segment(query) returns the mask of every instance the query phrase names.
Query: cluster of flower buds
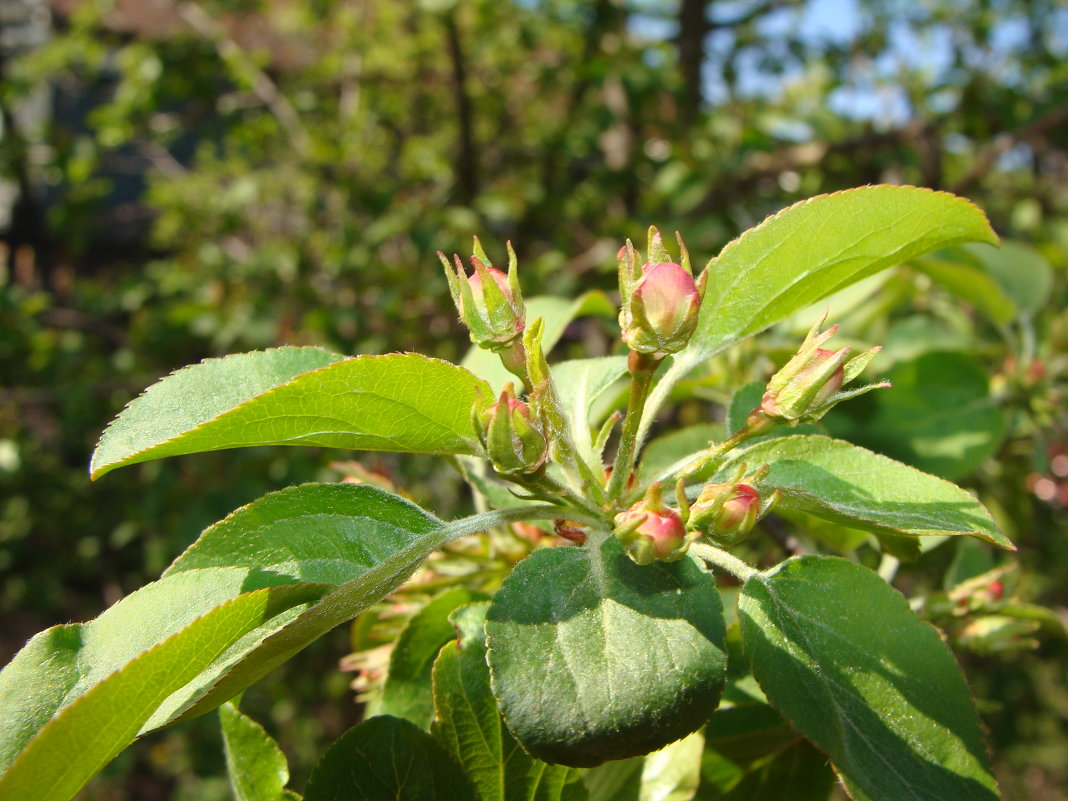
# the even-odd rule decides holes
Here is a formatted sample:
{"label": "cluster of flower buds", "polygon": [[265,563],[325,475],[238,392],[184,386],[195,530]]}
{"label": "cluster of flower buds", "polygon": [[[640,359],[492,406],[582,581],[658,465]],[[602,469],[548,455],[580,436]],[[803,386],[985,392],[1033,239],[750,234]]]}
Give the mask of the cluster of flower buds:
{"label": "cluster of flower buds", "polygon": [[679,235],[680,263],[673,262],[657,230],[650,227],[648,241],[648,260],[641,264],[638,252],[630,241],[618,253],[618,266],[621,306],[619,318],[623,340],[631,350],[659,359],[682,350],[688,343],[696,327],[707,278],[707,271],[694,281],[688,254]]}
{"label": "cluster of flower buds", "polygon": [[878,388],[890,386],[888,382],[882,382],[843,392],[841,388],[859,375],[881,348],[875,347],[851,358],[852,350],[849,346],[834,352],[821,347],[838,329],[837,324],[824,332],[818,331],[826,317],[826,312],[810,330],[798,352],[770,379],[760,405],[750,415],[749,426],[764,426],[770,421],[792,425],[820,420],[837,403]]}
{"label": "cluster of flower buds", "polygon": [[545,422],[528,404],[516,398],[513,384],[508,382],[496,402],[482,408],[482,404],[476,404],[472,414],[474,427],[495,470],[505,476],[530,476],[544,469],[548,453]]}
{"label": "cluster of flower buds", "polygon": [[757,522],[770,512],[780,498],[777,490],[766,498],[753,486],[763,480],[768,472],[768,465],[764,466],[746,477],[744,463],[730,481],[706,484],[689,510],[688,528],[720,546],[732,546],[741,542],[747,537]]}
{"label": "cluster of flower buds", "polygon": [[632,560],[640,565],[647,565],[657,561],[676,561],[682,558],[691,543],[699,535],[686,529],[685,510],[680,511],[667,506],[663,501],[660,483],[653,483],[649,487],[644,498],[616,516],[614,533]]}
{"label": "cluster of flower buds", "polygon": [[479,241],[476,236],[471,261],[474,272],[468,276],[458,255],[454,255],[454,264],[450,264],[444,253],[438,252],[449,284],[451,294],[462,321],[469,329],[471,341],[480,347],[494,351],[504,351],[520,344],[525,324],[525,307],[518,280],[517,261],[513,248],[508,244],[509,267],[507,275],[491,265]]}
{"label": "cluster of flower buds", "polygon": [[692,505],[687,503],[680,481],[676,489],[678,508],[671,508],[664,503],[660,483],[650,485],[644,498],[616,516],[614,533],[635,563],[646,565],[656,561],[674,561],[680,559],[694,540],[704,537],[720,547],[734,546],[746,538],[759,520],[769,513],[779,499],[779,493],[763,494],[754,486],[767,477],[768,469],[766,465],[749,475],[745,476],[745,465],[741,465],[730,481],[707,484]]}

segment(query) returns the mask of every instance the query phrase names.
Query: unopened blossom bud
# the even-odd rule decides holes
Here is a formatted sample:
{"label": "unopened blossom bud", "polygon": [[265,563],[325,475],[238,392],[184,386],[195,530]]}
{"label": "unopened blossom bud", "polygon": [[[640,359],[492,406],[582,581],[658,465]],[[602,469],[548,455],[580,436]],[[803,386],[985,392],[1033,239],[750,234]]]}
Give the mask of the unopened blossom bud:
{"label": "unopened blossom bud", "polygon": [[660,484],[653,484],[648,489],[646,497],[615,517],[615,534],[632,560],[640,565],[647,565],[657,561],[676,561],[682,558],[695,536],[688,533],[679,511],[665,505],[662,500]]}
{"label": "unopened blossom bud", "polygon": [[509,243],[509,269],[507,274],[493,268],[476,237],[472,261],[473,273],[468,276],[458,255],[454,256],[454,264],[450,264],[442,252],[438,253],[446,274],[453,300],[462,320],[469,330],[471,341],[478,346],[495,351],[501,351],[512,347],[520,341],[525,324],[525,307],[518,281],[516,256]]}
{"label": "unopened blossom bud", "polygon": [[821,347],[838,329],[837,324],[824,332],[819,331],[825,315],[811,329],[798,352],[770,379],[760,405],[750,416],[750,425],[758,425],[762,419],[795,425],[801,421],[817,421],[832,407],[843,400],[890,384],[883,382],[841,393],[841,387],[858,376],[881,348],[876,347],[851,358],[852,349],[847,346],[835,352]]}
{"label": "unopened blossom bud", "polygon": [[504,475],[530,475],[542,469],[546,461],[548,449],[543,423],[534,416],[528,404],[515,398],[513,383],[508,383],[497,401],[484,409],[475,408],[473,415],[476,431],[495,470]]}
{"label": "unopened blossom bud", "polygon": [[760,515],[762,503],[760,495],[750,484],[734,484],[709,484],[704,487],[697,500],[691,507],[690,527],[718,543],[733,545],[745,539],[751,531]]}
{"label": "unopened blossom bud", "polygon": [[705,536],[718,545],[731,546],[743,541],[749,534],[757,522],[769,512],[777,502],[779,495],[777,491],[766,498],[752,485],[764,479],[769,471],[766,465],[748,476],[744,476],[746,466],[742,465],[730,481],[706,484],[696,500],[691,506],[687,527],[699,536]]}
{"label": "unopened blossom bud", "polygon": [[697,282],[693,278],[687,253],[680,237],[681,263],[670,261],[658,232],[650,228],[649,259],[638,268],[638,255],[630,242],[619,254],[619,277],[622,302],[619,318],[623,339],[632,351],[650,355],[658,359],[683,349],[689,341],[696,327],[707,274],[703,274]]}

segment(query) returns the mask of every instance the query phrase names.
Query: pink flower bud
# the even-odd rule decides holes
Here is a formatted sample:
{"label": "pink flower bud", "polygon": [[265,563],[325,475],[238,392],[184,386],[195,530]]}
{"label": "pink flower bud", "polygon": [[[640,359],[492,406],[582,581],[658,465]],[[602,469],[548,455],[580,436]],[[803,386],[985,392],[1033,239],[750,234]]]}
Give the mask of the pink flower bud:
{"label": "pink flower bud", "polygon": [[643,275],[633,295],[640,300],[647,318],[656,331],[665,338],[673,337],[685,326],[700,303],[700,297],[693,277],[679,264],[672,262],[653,264],[647,263],[642,267]]}
{"label": "pink flower bud", "polygon": [[[825,404],[841,387],[844,381],[844,366],[840,363],[830,376],[825,379],[813,399],[814,406],[819,407]],[[838,362],[838,352],[825,349],[817,349],[813,358],[814,366],[809,369],[818,374],[820,363],[826,363],[832,360]]]}
{"label": "pink flower bud", "polygon": [[853,357],[851,348],[847,347],[834,351],[820,347],[837,331],[837,325],[820,333],[821,318],[809,332],[797,353],[770,379],[760,405],[753,413],[770,420],[793,425],[799,422],[817,420],[839,401],[887,384],[883,383],[840,394],[841,387],[857,376],[880,349],[874,348]]}
{"label": "pink flower bud", "polygon": [[642,566],[657,561],[675,561],[683,557],[693,537],[687,531],[679,512],[663,504],[659,484],[652,484],[645,498],[616,516],[614,533],[623,545],[631,559]]}
{"label": "pink flower bud", "polygon": [[[690,508],[688,527],[699,535],[703,535],[720,545],[734,545],[744,540],[761,517],[768,512],[777,498],[773,495],[771,501],[766,504],[760,493],[750,484],[735,480],[728,482],[707,484]],[[750,480],[756,480],[767,472],[763,468],[752,476]]]}
{"label": "pink flower bud", "polygon": [[[477,271],[467,279],[477,307],[484,307],[486,303],[483,286],[484,275],[489,275],[509,303],[513,301],[513,295],[508,283],[507,275],[498,269],[491,267],[486,267],[485,271]],[[461,297],[461,316],[464,312]]]}
{"label": "pink flower bud", "polygon": [[638,252],[630,241],[617,254],[621,306],[619,317],[623,340],[631,350],[657,359],[681,351],[688,343],[697,325],[700,306],[708,276],[707,270],[695,281],[691,270],[689,256],[681,237],[677,235],[681,263],[673,262],[656,228],[649,228],[647,261],[641,264]]}
{"label": "pink flower bud", "polygon": [[459,256],[455,256],[452,266],[442,253],[438,254],[444,268],[454,303],[464,324],[468,327],[472,342],[481,347],[496,351],[511,349],[520,341],[525,325],[525,307],[519,287],[515,254],[509,245],[509,270],[507,275],[488,263],[480,244],[475,240],[475,254],[471,259],[473,274],[467,275]]}
{"label": "pink flower bud", "polygon": [[532,474],[542,469],[547,458],[548,446],[541,421],[537,420],[528,404],[515,398],[513,385],[509,383],[505,387],[498,400],[481,411],[476,407],[473,414],[476,431],[495,469],[500,473],[507,475]]}
{"label": "pink flower bud", "polygon": [[624,326],[623,339],[633,351],[662,356],[680,351],[687,344],[696,326],[701,299],[701,293],[694,279],[682,265],[672,262],[647,263],[641,267],[642,274],[630,295],[629,312],[629,325]]}

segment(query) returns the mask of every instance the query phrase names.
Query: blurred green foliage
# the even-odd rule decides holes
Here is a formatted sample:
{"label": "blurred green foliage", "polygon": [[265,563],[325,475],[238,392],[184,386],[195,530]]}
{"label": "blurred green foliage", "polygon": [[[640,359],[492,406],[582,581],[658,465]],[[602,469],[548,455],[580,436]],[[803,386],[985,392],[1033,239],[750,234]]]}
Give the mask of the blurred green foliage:
{"label": "blurred green foliage", "polygon": [[[1051,0],[986,0],[982,2],[618,0],[315,0],[199,0],[157,4],[86,0],[54,4],[54,35],[39,48],[7,48],[0,66],[0,177],[17,190],[0,275],[0,651],[5,662],[30,634],[53,623],[89,617],[159,572],[205,526],[270,489],[330,474],[331,453],[263,449],[141,465],[90,486],[86,468],[92,443],[120,406],[162,374],[203,357],[285,343],[315,343],[353,354],[417,349],[457,361],[467,349],[433,251],[466,252],[476,233],[496,260],[513,241],[528,295],[615,287],[615,249],[651,224],[682,230],[697,265],[769,212],[816,193],[885,180],[943,188],[973,197],[1012,244],[995,256],[961,248],[892,272],[831,304],[848,337],[887,344],[880,368],[905,389],[899,396],[869,396],[827,420],[831,430],[975,488],[1020,547],[1020,593],[1064,614],[1068,599],[1068,424],[1062,411],[1068,364],[1068,10]],[[1068,728],[1064,641],[1040,636],[1037,651],[968,656],[983,698],[1008,798],[1063,799]],[[299,779],[317,749],[358,717],[331,651],[323,641],[246,701],[279,736]],[[155,747],[128,752],[111,770],[137,798],[224,798],[225,788],[200,778],[222,770],[208,725],[154,737]],[[798,320],[762,353],[750,347],[712,364],[685,386],[695,398],[678,409],[679,422],[708,423],[708,401],[726,403],[722,388],[763,378],[812,320]],[[429,460],[376,457],[363,464],[448,516],[471,503]],[[616,330],[593,323],[569,328],[561,347],[608,353]],[[935,413],[963,432],[955,450],[930,449],[934,432],[912,424]],[[921,558],[919,575],[941,575],[954,555],[945,547]],[[90,798],[122,797],[118,782],[103,779]],[[924,395],[927,381],[943,381],[945,393]]]}

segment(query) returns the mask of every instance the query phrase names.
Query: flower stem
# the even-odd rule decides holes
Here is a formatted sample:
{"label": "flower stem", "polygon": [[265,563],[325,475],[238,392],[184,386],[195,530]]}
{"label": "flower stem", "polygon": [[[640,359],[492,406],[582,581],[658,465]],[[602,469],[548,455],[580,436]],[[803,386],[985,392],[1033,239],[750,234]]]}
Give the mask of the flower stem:
{"label": "flower stem", "polygon": [[631,374],[630,394],[613,470],[607,490],[607,498],[610,503],[618,504],[626,493],[627,484],[633,469],[638,440],[637,436],[643,410],[651,387],[654,374],[660,360],[649,355],[631,352],[628,362]]}
{"label": "flower stem", "polygon": [[729,438],[701,453],[681,469],[678,474],[684,480],[701,473],[721,460],[728,452],[754,437],[768,433],[774,427],[774,423],[765,417],[751,414],[748,423]]}
{"label": "flower stem", "polygon": [[725,570],[744,582],[761,572],[725,551],[706,543],[694,543],[690,548],[690,552],[707,563]]}
{"label": "flower stem", "polygon": [[543,519],[558,519],[563,516],[585,525],[602,526],[604,521],[599,517],[593,517],[577,510],[547,504],[512,507],[506,509],[489,511],[446,523],[442,528],[441,545],[461,537],[485,531],[491,528],[513,522]]}
{"label": "flower stem", "polygon": [[596,516],[600,516],[600,510],[592,503],[565,484],[561,483],[546,473],[542,473],[539,477],[525,481],[512,478],[511,480],[545,500],[552,502],[559,501],[582,510],[587,513]]}

